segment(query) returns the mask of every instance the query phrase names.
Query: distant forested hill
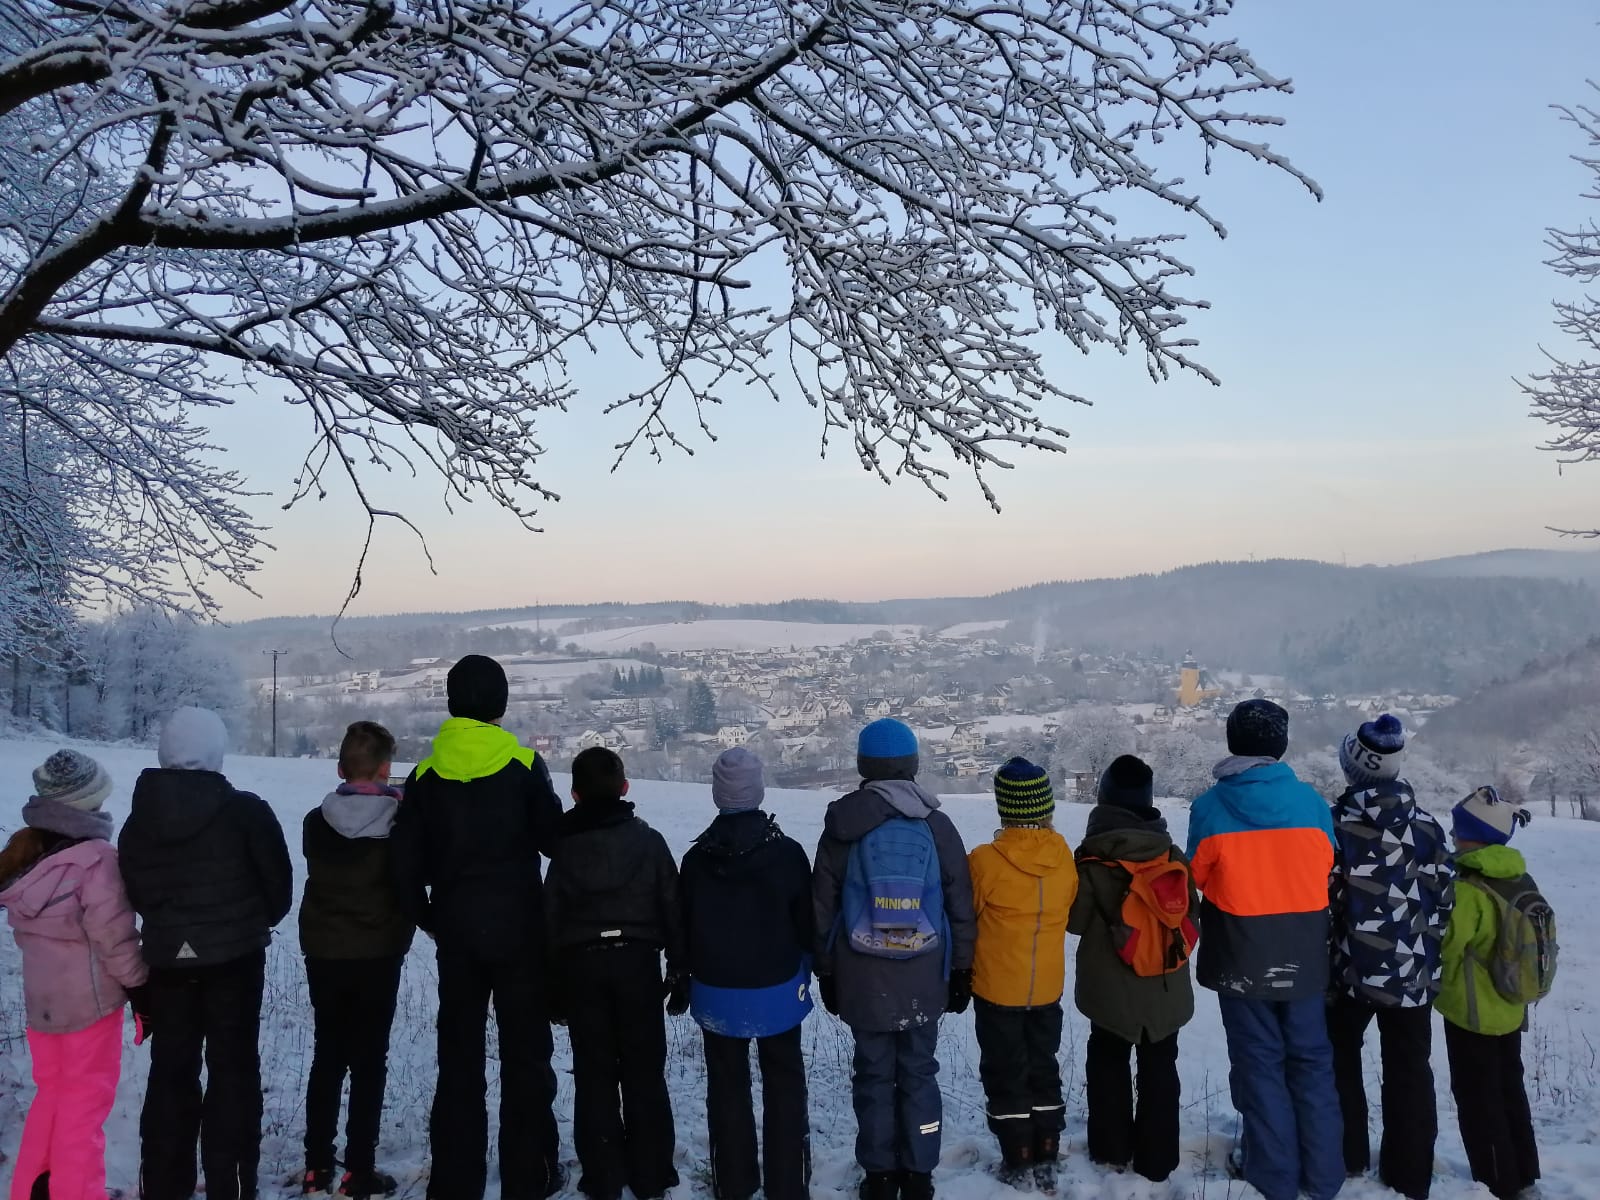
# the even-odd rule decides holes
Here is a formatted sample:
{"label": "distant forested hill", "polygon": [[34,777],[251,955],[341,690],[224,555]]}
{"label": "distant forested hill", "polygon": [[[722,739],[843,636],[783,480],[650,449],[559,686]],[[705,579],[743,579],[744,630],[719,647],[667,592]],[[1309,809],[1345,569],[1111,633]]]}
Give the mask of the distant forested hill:
{"label": "distant forested hill", "polygon": [[[1575,551],[1505,551],[1391,567],[1349,567],[1304,560],[1211,563],[1125,578],[1041,583],[985,597],[906,599],[859,603],[809,598],[769,604],[714,605],[689,600],[634,604],[618,603],[346,619],[340,638],[357,642],[436,627],[484,626],[539,618],[547,631],[713,618],[920,625],[935,629],[966,621],[1004,620],[1010,636],[1025,643],[1106,652],[1144,652],[1174,660],[1191,651],[1206,664],[1287,676],[1300,689],[1346,693],[1398,689],[1465,694],[1493,679],[1510,677],[1531,660],[1562,654],[1600,633],[1600,599],[1584,578],[1600,578],[1600,555]],[[278,618],[232,627],[225,636],[238,645],[272,638],[293,644],[327,639],[329,622],[324,618]]]}

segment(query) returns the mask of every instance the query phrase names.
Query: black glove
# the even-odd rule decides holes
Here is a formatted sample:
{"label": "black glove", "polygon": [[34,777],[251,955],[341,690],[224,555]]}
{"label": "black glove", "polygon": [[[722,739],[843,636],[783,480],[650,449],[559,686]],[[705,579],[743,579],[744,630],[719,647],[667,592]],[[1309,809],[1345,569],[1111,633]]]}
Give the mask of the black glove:
{"label": "black glove", "polygon": [[135,1028],[135,1045],[139,1045],[153,1034],[153,1024],[150,1009],[148,984],[124,988],[134,1020]]}
{"label": "black glove", "polygon": [[831,1014],[837,1016],[839,1012],[837,993],[832,975],[817,975],[817,989],[820,995],[824,1008]]}
{"label": "black glove", "polygon": [[950,976],[948,990],[947,1011],[956,1014],[964,1013],[969,1007],[972,997],[972,969],[953,969]]}
{"label": "black glove", "polygon": [[669,971],[665,977],[664,990],[666,1001],[666,1012],[673,1016],[680,1016],[687,1012],[690,1006],[690,993],[691,977],[687,972],[677,971]]}

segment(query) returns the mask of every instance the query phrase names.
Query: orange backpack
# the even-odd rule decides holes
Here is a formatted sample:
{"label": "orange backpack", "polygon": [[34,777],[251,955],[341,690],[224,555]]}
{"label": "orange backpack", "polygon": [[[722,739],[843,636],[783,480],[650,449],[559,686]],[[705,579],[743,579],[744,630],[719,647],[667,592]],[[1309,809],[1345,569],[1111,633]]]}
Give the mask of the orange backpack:
{"label": "orange backpack", "polygon": [[1184,968],[1200,936],[1189,915],[1191,878],[1188,866],[1170,850],[1166,857],[1143,861],[1114,860],[1087,856],[1079,862],[1093,862],[1115,868],[1127,876],[1128,884],[1118,920],[1106,915],[1117,955],[1139,976],[1152,978]]}

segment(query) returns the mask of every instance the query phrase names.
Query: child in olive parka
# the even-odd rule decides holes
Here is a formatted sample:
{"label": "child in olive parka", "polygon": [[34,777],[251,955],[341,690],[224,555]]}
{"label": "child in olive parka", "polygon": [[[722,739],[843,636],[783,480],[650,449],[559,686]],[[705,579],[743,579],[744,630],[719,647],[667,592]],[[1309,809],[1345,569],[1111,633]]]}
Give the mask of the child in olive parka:
{"label": "child in olive parka", "polygon": [[[1195,1007],[1188,964],[1161,976],[1140,976],[1119,956],[1113,923],[1118,921],[1128,889],[1128,873],[1112,865],[1115,861],[1144,862],[1169,856],[1184,862],[1153,802],[1152,770],[1137,757],[1125,755],[1114,761],[1100,779],[1097,804],[1089,814],[1085,836],[1077,850],[1079,888],[1067,930],[1079,935],[1075,989],[1076,1006],[1091,1022],[1085,1064],[1088,1116],[1087,1142],[1091,1160],[1118,1168],[1129,1167],[1150,1180],[1165,1180],[1178,1165],[1180,1085],[1177,1068],[1178,1032],[1191,1018]],[[1191,884],[1190,917],[1196,919],[1200,902]],[[1129,1057],[1137,1061],[1137,1104]]]}

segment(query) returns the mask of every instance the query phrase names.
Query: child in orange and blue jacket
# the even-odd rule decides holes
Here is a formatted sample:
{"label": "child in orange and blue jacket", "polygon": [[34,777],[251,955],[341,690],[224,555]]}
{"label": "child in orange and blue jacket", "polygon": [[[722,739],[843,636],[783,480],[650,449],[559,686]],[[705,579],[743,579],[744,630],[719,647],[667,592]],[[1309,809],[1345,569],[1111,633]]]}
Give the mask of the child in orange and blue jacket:
{"label": "child in orange and blue jacket", "polygon": [[1334,859],[1335,835],[1328,803],[1280,760],[1288,748],[1288,712],[1270,701],[1254,698],[1235,707],[1225,729],[1230,756],[1214,767],[1215,784],[1191,805],[1188,851],[1194,880],[1203,896],[1196,980],[1217,992],[1229,1051],[1231,1097],[1241,1116],[1241,1143],[1228,1165],[1268,1200],[1331,1200],[1345,1184],[1342,1128],[1325,1007],[1330,970],[1328,882]]}
{"label": "child in orange and blue jacket", "polygon": [[1058,1057],[1063,1022],[1064,946],[1068,917],[1078,889],[1078,875],[1070,845],[1052,828],[1054,801],[1048,773],[1020,756],[1002,765],[993,782],[1001,827],[993,842],[975,847],[969,858],[978,928],[973,977],[976,1034],[980,1051],[980,1076],[986,1096],[988,1124],[1001,1144],[1001,1180],[1016,1185],[1031,1175],[1041,1190],[1053,1191],[1064,1113]]}

